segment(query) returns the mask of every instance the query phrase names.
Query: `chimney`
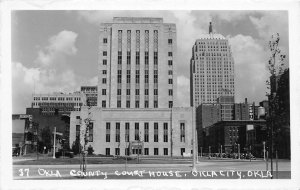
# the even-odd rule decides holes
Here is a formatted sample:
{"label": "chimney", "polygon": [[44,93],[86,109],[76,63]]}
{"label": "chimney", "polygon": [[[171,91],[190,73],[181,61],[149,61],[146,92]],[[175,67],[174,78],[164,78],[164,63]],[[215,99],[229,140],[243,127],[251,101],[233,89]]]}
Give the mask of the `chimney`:
{"label": "chimney", "polygon": [[213,31],[212,30],[212,22],[209,22],[209,33],[210,35]]}

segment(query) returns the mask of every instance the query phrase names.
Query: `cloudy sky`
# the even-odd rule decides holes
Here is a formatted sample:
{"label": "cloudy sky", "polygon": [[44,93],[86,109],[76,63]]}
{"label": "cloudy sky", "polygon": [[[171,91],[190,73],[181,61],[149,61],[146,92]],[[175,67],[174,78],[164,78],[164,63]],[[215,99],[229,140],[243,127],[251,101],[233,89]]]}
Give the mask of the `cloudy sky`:
{"label": "cloudy sky", "polygon": [[200,34],[208,33],[208,22],[213,21],[214,32],[223,34],[229,40],[232,50],[235,63],[236,102],[243,102],[245,98],[257,103],[265,98],[266,88],[265,82],[269,76],[267,68],[268,59],[270,55],[268,48],[268,42],[273,34],[279,33],[281,38],[280,45],[282,52],[288,56],[288,15],[286,11],[195,11],[14,11],[12,16],[12,93],[13,113],[25,113],[25,108],[30,106],[32,93],[72,92],[78,90],[81,85],[97,85],[97,72],[98,30],[100,22],[111,22],[113,17],[120,16],[149,17],[162,17],[166,23],[177,23],[178,69],[178,95],[180,106],[189,106],[189,61],[191,57],[191,47]]}

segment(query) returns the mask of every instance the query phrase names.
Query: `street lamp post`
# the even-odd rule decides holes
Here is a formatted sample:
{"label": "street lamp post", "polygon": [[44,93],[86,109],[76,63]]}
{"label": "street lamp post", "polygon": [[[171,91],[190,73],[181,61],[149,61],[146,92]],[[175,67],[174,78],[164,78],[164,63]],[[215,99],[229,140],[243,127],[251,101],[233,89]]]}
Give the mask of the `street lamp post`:
{"label": "street lamp post", "polygon": [[265,141],[263,141],[263,152],[264,160],[266,160],[266,154]]}
{"label": "street lamp post", "polygon": [[211,146],[209,146],[209,160],[211,156]]}
{"label": "street lamp post", "polygon": [[201,154],[200,155],[202,159],[202,147],[200,147]]}
{"label": "street lamp post", "polygon": [[193,143],[193,158],[192,171],[196,171],[196,167],[195,164],[196,158],[195,160],[196,156],[196,141],[195,143],[196,134],[194,122],[194,109],[196,108],[192,107],[192,131],[193,139],[192,137]]}
{"label": "street lamp post", "polygon": [[238,159],[240,159],[240,144],[238,144]]}
{"label": "street lamp post", "polygon": [[55,159],[55,151],[56,137],[56,127],[54,127],[54,138],[53,151],[53,159]]}
{"label": "street lamp post", "polygon": [[220,157],[222,158],[222,146],[221,144],[221,149],[220,153],[221,153]]}

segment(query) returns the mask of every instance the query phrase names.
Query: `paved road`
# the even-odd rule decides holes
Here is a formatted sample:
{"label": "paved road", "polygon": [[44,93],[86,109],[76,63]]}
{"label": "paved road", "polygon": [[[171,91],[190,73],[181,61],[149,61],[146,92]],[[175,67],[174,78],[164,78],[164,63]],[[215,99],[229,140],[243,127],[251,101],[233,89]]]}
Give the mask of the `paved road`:
{"label": "paved road", "polygon": [[[192,172],[192,163],[188,163],[156,164],[99,164],[87,165],[87,173],[81,173],[80,169],[78,165],[13,165],[13,171],[14,179],[79,179],[82,175],[86,175],[85,179],[163,179],[187,179],[185,178],[194,179],[210,179],[214,178],[233,179],[245,178],[266,179],[271,177],[270,172],[266,172],[266,164],[262,161],[241,161],[223,160],[219,161],[213,160],[207,160],[196,163],[195,167],[197,172]],[[289,161],[280,161],[278,165],[279,172],[277,177],[283,179],[290,178],[290,171],[291,166]],[[276,178],[276,172],[273,173],[273,178]],[[276,168],[274,162],[274,170]],[[270,171],[270,164],[269,169]]]}

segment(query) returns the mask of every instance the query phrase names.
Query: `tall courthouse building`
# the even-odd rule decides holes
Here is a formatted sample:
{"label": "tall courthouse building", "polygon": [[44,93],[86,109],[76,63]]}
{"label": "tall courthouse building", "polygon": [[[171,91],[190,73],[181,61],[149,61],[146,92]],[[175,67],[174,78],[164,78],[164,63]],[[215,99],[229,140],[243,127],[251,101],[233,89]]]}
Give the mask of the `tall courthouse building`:
{"label": "tall courthouse building", "polygon": [[115,17],[112,23],[103,23],[100,27],[99,54],[99,74],[98,87],[99,91],[98,100],[98,106],[105,108],[170,108],[176,105],[176,45],[176,24],[163,23],[163,18],[139,18]]}
{"label": "tall courthouse building", "polygon": [[218,98],[222,96],[233,96],[234,98],[235,92],[234,69],[234,61],[232,55],[230,46],[227,39],[223,35],[219,34],[213,33],[212,24],[210,23],[209,29],[209,33],[201,35],[199,39],[197,39],[192,49],[192,57],[190,63],[190,81],[191,91],[190,96],[191,106],[197,106],[203,103],[217,103]]}
{"label": "tall courthouse building", "polygon": [[102,23],[100,26],[99,42],[98,91],[98,102],[97,107],[90,108],[85,106],[79,111],[75,111],[71,113],[70,124],[70,143],[75,142],[80,136],[80,126],[85,118],[89,117],[91,121],[89,128],[89,141],[88,146],[92,145],[95,154],[114,155],[178,156],[192,153],[192,142],[193,138],[192,129],[195,125],[195,113],[194,109],[190,107],[184,108],[176,107],[176,84],[177,80],[176,73],[176,40],[176,25],[171,23],[164,23],[162,18],[115,17],[111,23]]}

